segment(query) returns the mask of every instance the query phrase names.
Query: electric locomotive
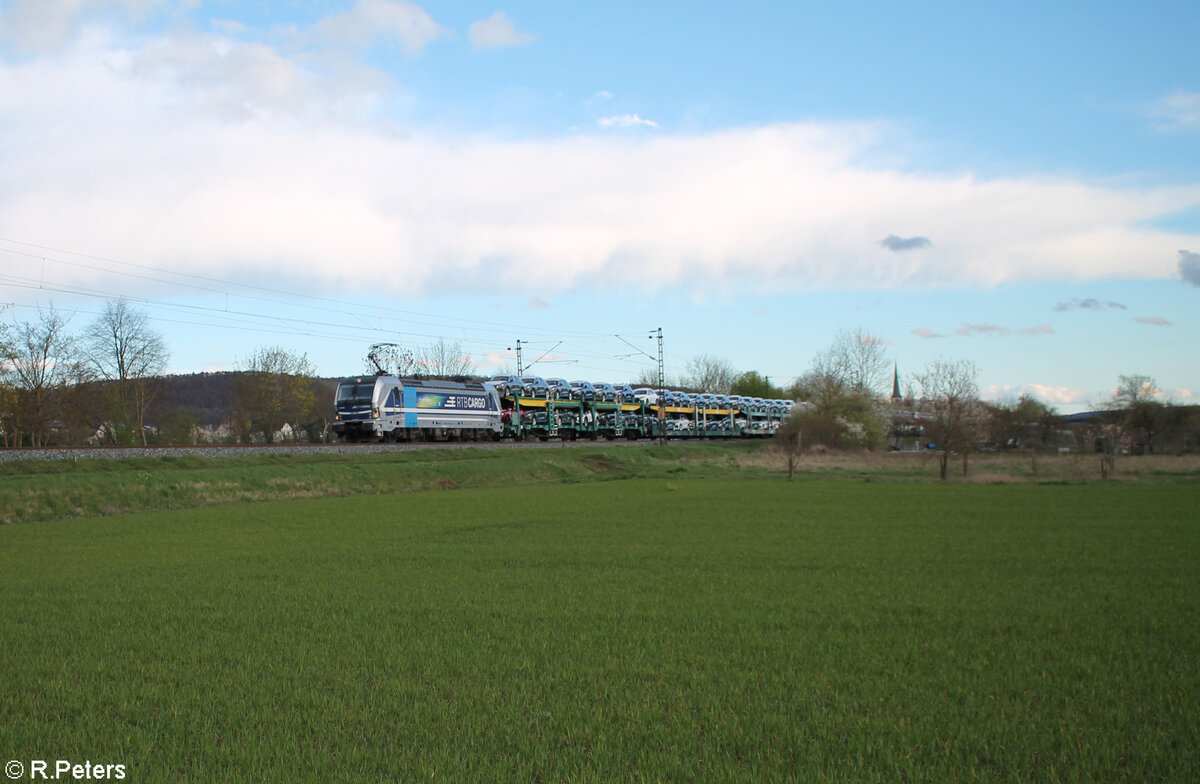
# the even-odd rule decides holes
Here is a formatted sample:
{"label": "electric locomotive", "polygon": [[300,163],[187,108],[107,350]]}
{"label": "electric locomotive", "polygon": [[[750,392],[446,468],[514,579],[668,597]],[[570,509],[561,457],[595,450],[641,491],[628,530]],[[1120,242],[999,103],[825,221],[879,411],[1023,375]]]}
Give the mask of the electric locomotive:
{"label": "electric locomotive", "polygon": [[340,440],[351,441],[463,440],[470,441],[498,439],[502,432],[500,398],[494,386],[486,383],[458,382],[436,379],[424,380],[378,375],[346,378],[339,383],[335,398],[336,415],[331,429]]}

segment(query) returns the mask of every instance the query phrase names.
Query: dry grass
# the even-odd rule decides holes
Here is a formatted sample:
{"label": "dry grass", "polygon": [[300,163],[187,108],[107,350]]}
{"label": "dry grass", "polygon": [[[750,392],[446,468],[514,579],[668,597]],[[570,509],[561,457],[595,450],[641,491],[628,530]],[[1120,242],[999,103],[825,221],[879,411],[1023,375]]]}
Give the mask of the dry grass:
{"label": "dry grass", "polygon": [[[1115,474],[1103,481],[1100,472],[1100,455],[1081,454],[983,453],[970,454],[965,477],[961,457],[955,455],[950,458],[948,481],[986,484],[1023,482],[1044,483],[1062,482],[1077,483],[1105,481],[1128,482],[1177,481],[1200,481],[1200,455],[1125,456],[1117,459]],[[797,474],[823,478],[842,476],[858,476],[885,481],[925,481],[938,478],[939,465],[937,453],[846,452],[816,446],[799,457],[796,466]],[[766,444],[762,449],[741,453],[733,459],[742,468],[763,468],[773,471],[786,470],[786,457],[775,447]]]}

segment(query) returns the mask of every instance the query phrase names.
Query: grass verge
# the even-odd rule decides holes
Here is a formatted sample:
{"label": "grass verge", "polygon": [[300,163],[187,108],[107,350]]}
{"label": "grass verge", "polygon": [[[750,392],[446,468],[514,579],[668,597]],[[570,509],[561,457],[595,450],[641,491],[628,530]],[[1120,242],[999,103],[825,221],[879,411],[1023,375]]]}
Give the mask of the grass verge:
{"label": "grass verge", "polygon": [[[637,477],[649,478],[744,479],[778,481],[785,479],[785,460],[767,444],[753,443],[613,447],[593,446],[558,449],[444,449],[352,455],[322,454],[287,454],[225,458],[178,457],[120,460],[15,461],[0,463],[0,523],[20,523],[297,498],[341,497],[443,490],[607,481]],[[806,454],[797,465],[798,481],[836,480],[937,483],[937,465],[933,454]],[[1050,457],[1032,461],[1028,456],[974,455],[966,478],[957,463],[951,483],[1078,483],[1098,480],[1098,462],[1089,456]],[[1119,461],[1116,482],[1200,482],[1200,457],[1138,457]]]}

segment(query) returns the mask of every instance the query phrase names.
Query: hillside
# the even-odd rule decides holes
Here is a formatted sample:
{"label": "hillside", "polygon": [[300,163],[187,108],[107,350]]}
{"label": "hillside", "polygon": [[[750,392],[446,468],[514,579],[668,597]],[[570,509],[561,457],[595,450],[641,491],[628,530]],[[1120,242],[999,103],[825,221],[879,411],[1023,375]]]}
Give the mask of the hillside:
{"label": "hillside", "polygon": [[[182,415],[189,415],[197,424],[218,426],[233,420],[237,391],[237,382],[242,372],[219,372],[166,376],[159,379],[160,389],[155,401],[149,421],[156,422]],[[332,418],[333,398],[338,379],[319,378],[314,380],[319,413],[328,411],[328,418]]]}

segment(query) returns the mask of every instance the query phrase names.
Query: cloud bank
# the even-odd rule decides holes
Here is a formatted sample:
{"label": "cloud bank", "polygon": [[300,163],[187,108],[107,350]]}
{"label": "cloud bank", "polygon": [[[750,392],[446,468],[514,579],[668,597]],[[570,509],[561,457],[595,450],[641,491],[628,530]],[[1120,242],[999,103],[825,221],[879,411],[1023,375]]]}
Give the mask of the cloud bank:
{"label": "cloud bank", "polygon": [[[887,130],[877,124],[797,122],[690,134],[565,133],[557,138],[524,139],[432,132],[416,124],[399,126],[388,110],[405,95],[394,76],[347,55],[347,46],[392,47],[412,58],[449,33],[415,5],[395,0],[360,0],[349,9],[294,32],[286,41],[252,40],[231,25],[135,38],[95,27],[73,37],[62,31],[39,53],[0,65],[0,185],[0,236],[155,266],[222,277],[304,280],[327,291],[374,291],[409,297],[433,291],[521,289],[531,269],[546,293],[593,286],[722,291],[731,286],[788,289],[993,286],[1005,282],[1194,276],[1192,256],[1174,262],[1178,247],[1200,247],[1200,236],[1147,229],[1156,218],[1200,206],[1200,184],[1149,189],[1102,186],[1068,178],[990,178],[898,168]],[[634,113],[601,119],[608,128],[657,126]],[[2,17],[6,36],[16,32],[17,10],[39,7],[23,2]],[[919,225],[932,237],[899,237],[893,227]]]}

